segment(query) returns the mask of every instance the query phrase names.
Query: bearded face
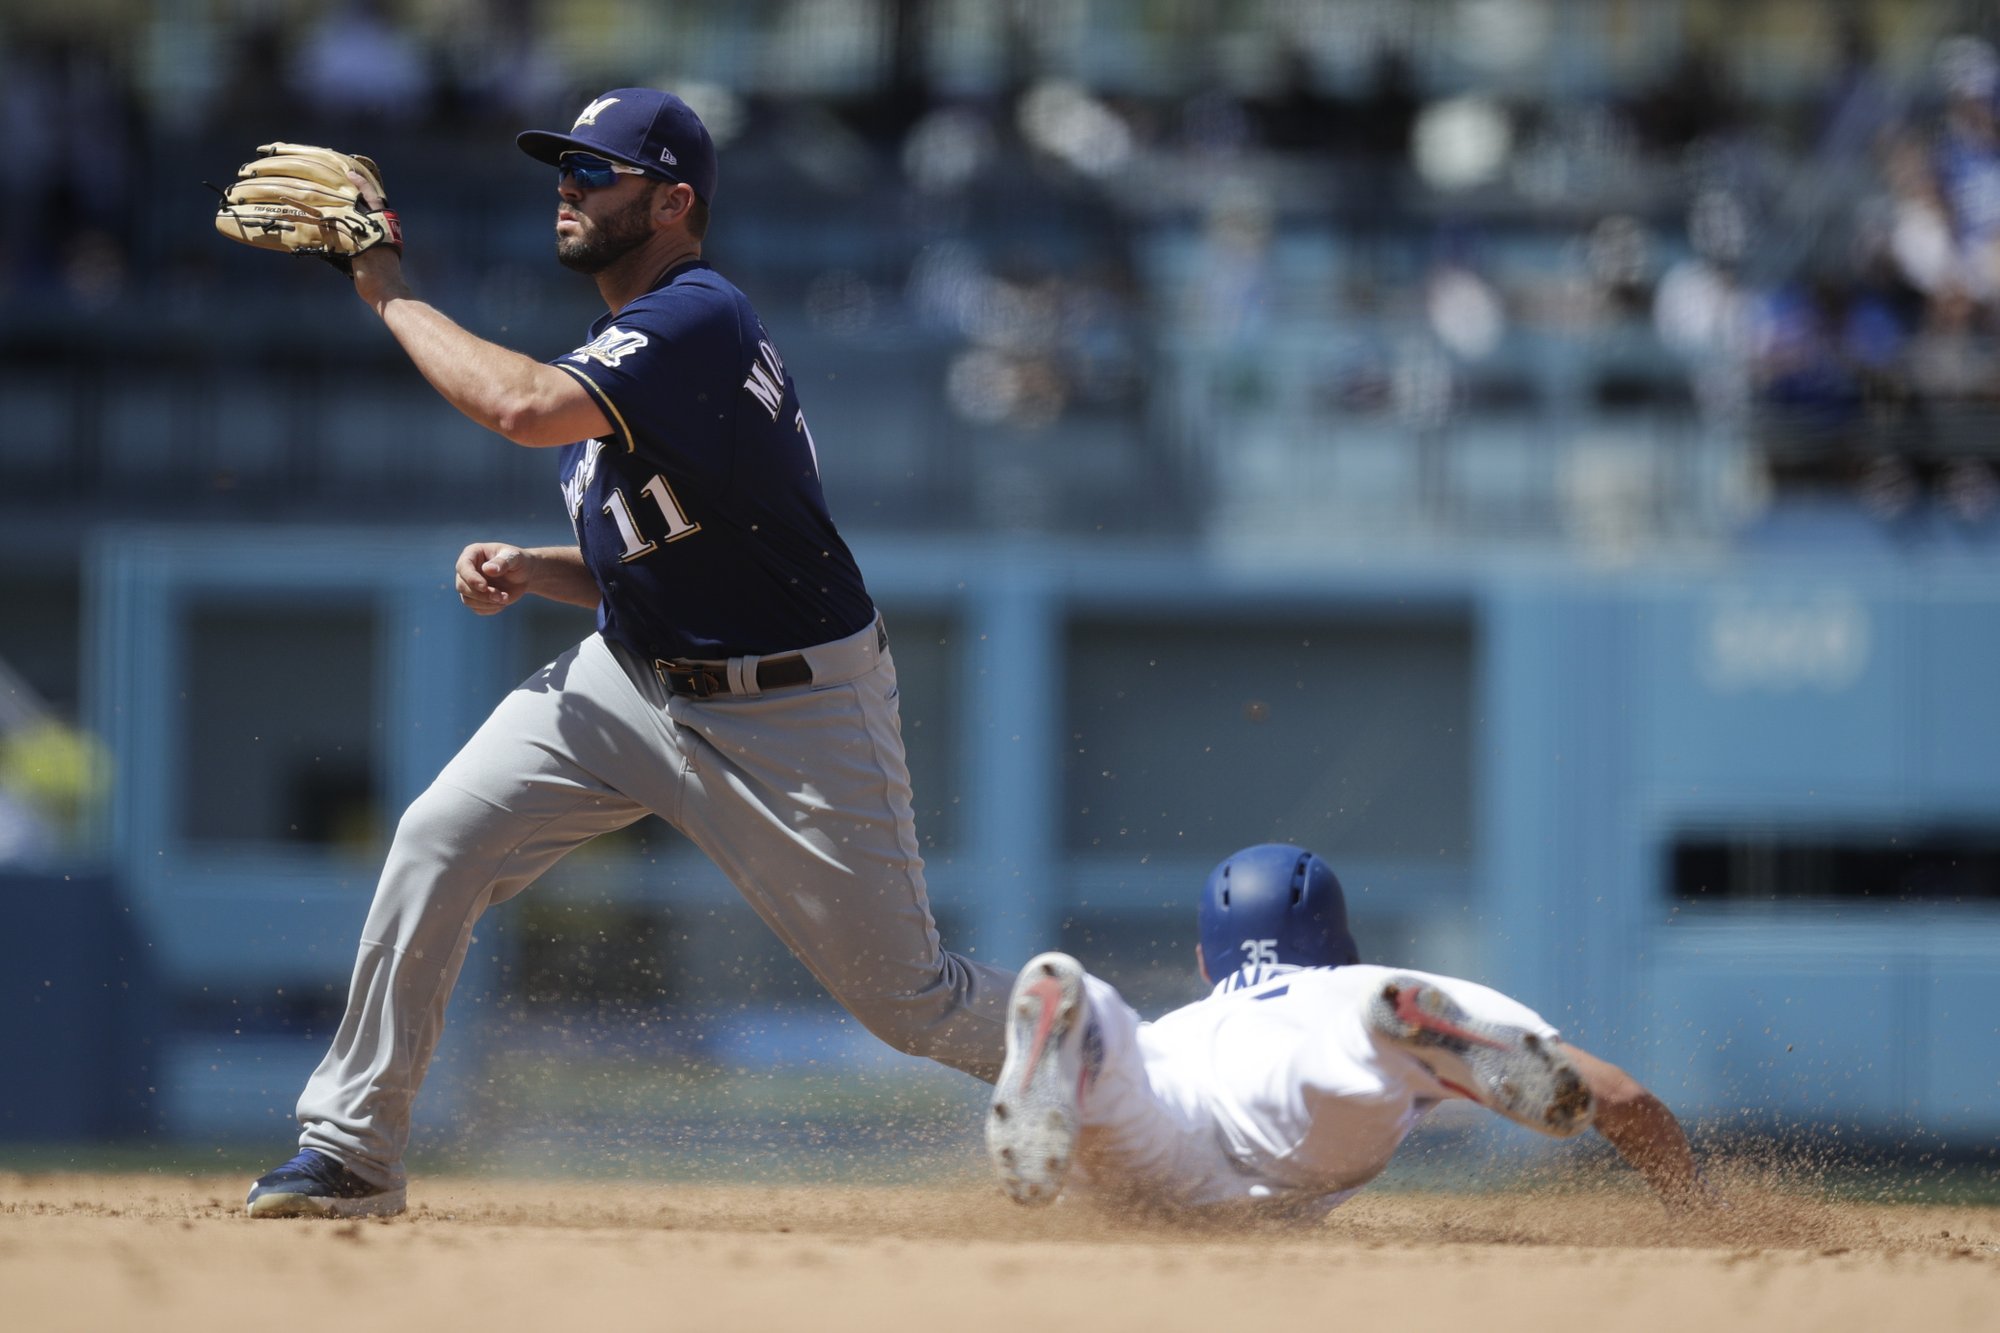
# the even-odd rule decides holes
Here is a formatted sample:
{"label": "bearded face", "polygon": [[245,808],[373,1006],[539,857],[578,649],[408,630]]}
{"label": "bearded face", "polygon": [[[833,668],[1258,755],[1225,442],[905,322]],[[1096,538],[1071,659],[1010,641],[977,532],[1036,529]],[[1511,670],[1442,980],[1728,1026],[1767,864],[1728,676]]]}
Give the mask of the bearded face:
{"label": "bearded face", "polygon": [[567,268],[588,275],[598,274],[647,242],[651,235],[650,216],[654,191],[648,187],[622,205],[594,220],[574,207],[570,211],[577,219],[577,230],[571,235],[558,234],[557,259]]}

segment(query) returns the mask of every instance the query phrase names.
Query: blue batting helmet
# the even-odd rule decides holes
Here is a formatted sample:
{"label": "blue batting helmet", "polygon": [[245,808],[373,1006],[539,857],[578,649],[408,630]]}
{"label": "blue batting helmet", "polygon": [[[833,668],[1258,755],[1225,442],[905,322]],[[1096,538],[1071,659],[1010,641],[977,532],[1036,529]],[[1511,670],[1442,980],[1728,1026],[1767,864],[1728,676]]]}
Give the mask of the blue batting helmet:
{"label": "blue batting helmet", "polygon": [[1359,962],[1360,954],[1349,927],[1343,890],[1331,866],[1312,852],[1291,844],[1263,844],[1240,850],[1216,866],[1206,881],[1199,906],[1199,936],[1205,966],[1211,977],[1220,977],[1247,963],[1279,963],[1303,966],[1337,966]]}

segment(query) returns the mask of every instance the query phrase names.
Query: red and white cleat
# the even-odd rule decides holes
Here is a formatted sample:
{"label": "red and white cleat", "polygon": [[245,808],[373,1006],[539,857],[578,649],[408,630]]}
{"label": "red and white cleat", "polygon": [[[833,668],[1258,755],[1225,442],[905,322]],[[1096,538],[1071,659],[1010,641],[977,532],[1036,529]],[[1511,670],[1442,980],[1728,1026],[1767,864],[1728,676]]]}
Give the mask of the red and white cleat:
{"label": "red and white cleat", "polygon": [[1590,1126],[1595,1112],[1593,1096],[1579,1071],[1559,1046],[1520,1026],[1474,1019],[1438,987],[1408,975],[1390,979],[1369,1003],[1368,1023],[1376,1033],[1409,1051],[1447,1088],[1531,1129],[1556,1137],[1572,1137]]}
{"label": "red and white cleat", "polygon": [[988,1152],[1003,1187],[1016,1202],[1037,1207],[1053,1202],[1063,1187],[1082,1125],[1082,1101],[1086,1085],[1101,1062],[1101,1044],[1091,1023],[1082,964],[1066,954],[1051,952],[1036,956],[1021,971],[1009,998],[1005,1061],[994,1090],[985,1132]]}

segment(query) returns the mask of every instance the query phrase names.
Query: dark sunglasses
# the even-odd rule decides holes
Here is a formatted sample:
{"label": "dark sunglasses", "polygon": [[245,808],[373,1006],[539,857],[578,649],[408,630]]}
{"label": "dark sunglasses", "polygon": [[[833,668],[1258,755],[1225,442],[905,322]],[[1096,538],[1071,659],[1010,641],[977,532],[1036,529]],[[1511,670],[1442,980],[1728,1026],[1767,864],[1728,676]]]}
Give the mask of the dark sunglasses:
{"label": "dark sunglasses", "polygon": [[573,151],[562,154],[558,161],[559,180],[573,179],[579,187],[586,189],[601,189],[612,185],[619,174],[634,175],[647,175],[643,169],[623,164],[587,152]]}

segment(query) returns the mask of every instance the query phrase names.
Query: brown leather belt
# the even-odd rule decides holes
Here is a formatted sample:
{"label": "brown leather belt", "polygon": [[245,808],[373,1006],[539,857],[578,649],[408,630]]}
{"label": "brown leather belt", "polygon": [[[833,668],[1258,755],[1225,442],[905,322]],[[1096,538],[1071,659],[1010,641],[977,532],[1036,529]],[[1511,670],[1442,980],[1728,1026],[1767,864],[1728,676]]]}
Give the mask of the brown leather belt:
{"label": "brown leather belt", "polygon": [[[675,662],[662,660],[655,663],[656,670],[670,692],[680,695],[701,698],[730,693],[726,664],[719,663]],[[811,667],[802,655],[794,653],[760,660],[754,674],[761,691],[810,684],[812,680]]]}
{"label": "brown leather belt", "polygon": [[[727,663],[722,661],[660,660],[653,662],[656,673],[671,693],[689,697],[706,698],[731,692]],[[760,659],[755,669],[755,678],[760,692],[812,684],[812,667],[803,653],[791,653]],[[877,621],[877,652],[886,650],[888,639],[885,625]]]}

